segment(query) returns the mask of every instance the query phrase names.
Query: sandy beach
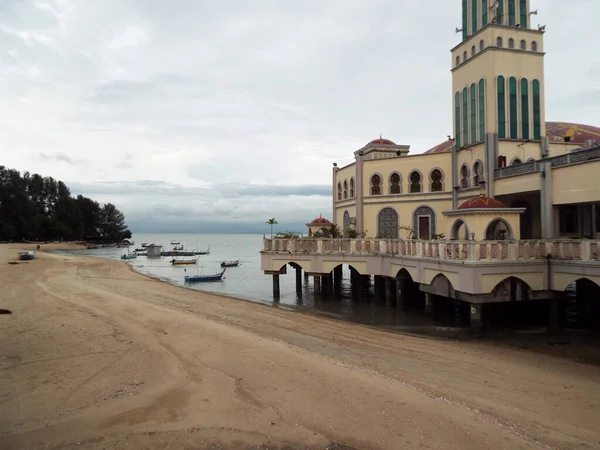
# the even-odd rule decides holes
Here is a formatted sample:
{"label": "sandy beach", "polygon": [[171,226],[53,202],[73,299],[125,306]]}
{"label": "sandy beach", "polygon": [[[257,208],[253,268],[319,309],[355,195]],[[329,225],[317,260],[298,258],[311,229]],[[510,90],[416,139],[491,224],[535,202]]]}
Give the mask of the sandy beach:
{"label": "sandy beach", "polygon": [[35,261],[9,264],[26,245],[0,245],[0,307],[13,313],[0,315],[0,447],[12,449],[69,448],[378,449],[600,449],[600,367],[561,356],[572,351],[565,346],[553,353],[514,348],[477,340],[462,342],[403,335],[286,310],[182,289],[136,274],[123,262],[39,252]]}

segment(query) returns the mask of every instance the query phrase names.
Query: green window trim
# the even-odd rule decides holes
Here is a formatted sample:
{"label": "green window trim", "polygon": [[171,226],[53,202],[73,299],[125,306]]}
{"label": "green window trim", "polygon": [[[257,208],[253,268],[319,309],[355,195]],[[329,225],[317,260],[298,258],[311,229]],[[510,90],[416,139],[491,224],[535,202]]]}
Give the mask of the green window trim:
{"label": "green window trim", "polygon": [[469,145],[469,127],[468,104],[468,91],[466,87],[462,91],[463,100],[462,98],[463,118],[462,116],[463,122],[463,145]]}
{"label": "green window trim", "polygon": [[532,85],[533,112],[533,140],[541,140],[541,97],[540,82],[537,80],[533,80]]}
{"label": "green window trim", "polygon": [[508,0],[508,25],[513,26],[517,25],[516,24],[516,0]]}
{"label": "green window trim", "polygon": [[498,0],[498,6],[496,10],[496,23],[499,24],[504,24],[504,0]]}
{"label": "green window trim", "polygon": [[484,140],[486,130],[485,123],[485,80],[482,78],[479,82],[479,139]]}
{"label": "green window trim", "polygon": [[482,0],[482,28],[488,24],[488,7],[487,0]]}
{"label": "green window trim", "polygon": [[511,139],[518,139],[518,117],[517,94],[517,82],[515,77],[510,77],[509,80],[509,135]]}
{"label": "green window trim", "polygon": [[460,92],[455,93],[455,144],[456,148],[461,148],[461,112],[460,110],[461,102]]}
{"label": "green window trim", "polygon": [[505,78],[502,76],[498,76],[497,81],[497,103],[498,125],[498,138],[506,138],[506,109],[505,86]]}
{"label": "green window trim", "polygon": [[529,81],[524,77],[521,81],[521,107],[522,129],[522,139],[530,140],[530,133],[529,110]]}
{"label": "green window trim", "polygon": [[470,87],[470,123],[471,131],[470,142],[473,143],[477,142],[477,101],[476,90],[476,86],[473,82]]}
{"label": "green window trim", "polygon": [[523,28],[528,29],[529,27],[528,18],[529,20],[529,15],[527,11],[527,0],[520,0],[519,9],[520,7],[520,27]]}
{"label": "green window trim", "polygon": [[478,29],[478,11],[477,9],[478,3],[476,0],[472,0],[472,27],[471,34],[474,34]]}
{"label": "green window trim", "polygon": [[468,30],[468,2],[467,0],[463,0],[462,3],[462,15],[463,13],[462,22],[462,34],[463,40],[467,39],[468,35],[469,35]]}

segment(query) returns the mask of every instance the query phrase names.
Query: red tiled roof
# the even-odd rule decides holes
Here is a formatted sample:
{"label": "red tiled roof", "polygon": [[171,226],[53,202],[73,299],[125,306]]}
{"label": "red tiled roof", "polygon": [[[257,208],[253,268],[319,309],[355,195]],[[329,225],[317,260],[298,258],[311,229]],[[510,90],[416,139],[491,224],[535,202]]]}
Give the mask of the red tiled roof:
{"label": "red tiled roof", "polygon": [[495,199],[483,196],[480,196],[475,198],[464,201],[458,208],[459,210],[463,209],[479,209],[483,208],[487,209],[500,208],[505,208],[504,204],[499,201]]}

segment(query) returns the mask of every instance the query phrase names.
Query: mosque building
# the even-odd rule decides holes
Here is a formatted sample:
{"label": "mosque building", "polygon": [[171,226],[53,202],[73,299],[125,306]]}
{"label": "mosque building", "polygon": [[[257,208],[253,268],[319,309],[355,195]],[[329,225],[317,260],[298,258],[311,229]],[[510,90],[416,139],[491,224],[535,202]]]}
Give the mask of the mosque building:
{"label": "mosque building", "polygon": [[382,137],[371,141],[354,153],[355,161],[344,167],[333,167],[333,221],[348,236],[432,239],[546,239],[562,237],[600,237],[600,184],[595,174],[600,173],[600,128],[567,122],[546,122],[544,87],[544,26],[532,27],[531,18],[538,11],[530,11],[530,0],[462,0],[462,41],[451,50],[453,136],[422,154],[409,155],[410,147]]}

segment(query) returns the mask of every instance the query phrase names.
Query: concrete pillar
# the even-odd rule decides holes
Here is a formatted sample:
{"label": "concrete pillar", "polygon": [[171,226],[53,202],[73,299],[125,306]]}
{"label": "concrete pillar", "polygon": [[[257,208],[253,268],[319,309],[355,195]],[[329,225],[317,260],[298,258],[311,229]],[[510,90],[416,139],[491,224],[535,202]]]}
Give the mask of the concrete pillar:
{"label": "concrete pillar", "polygon": [[301,267],[297,266],[295,269],[296,277],[296,291],[297,293],[301,293],[302,291],[302,271]]}
{"label": "concrete pillar", "polygon": [[484,304],[478,304],[470,303],[470,326],[472,330],[477,332],[482,331],[483,327],[483,321],[482,317],[483,309]]}
{"label": "concrete pillar", "polygon": [[336,296],[340,296],[341,294],[341,286],[343,275],[342,266],[339,266],[334,269],[333,274],[334,272],[334,295]]}
{"label": "concrete pillar", "polygon": [[400,279],[396,279],[396,306],[398,310],[406,310],[406,300],[407,302],[406,293],[406,280]]}
{"label": "concrete pillar", "polygon": [[596,232],[597,228],[596,215],[596,210],[597,206],[595,203],[591,205],[591,224],[592,230],[591,239],[595,239],[597,234]]}
{"label": "concrete pillar", "polygon": [[305,270],[304,275],[304,280],[307,281],[308,281],[309,277],[309,275]]}
{"label": "concrete pillar", "polygon": [[433,298],[433,294],[427,293],[425,293],[425,311],[426,315],[433,315],[433,303],[434,299]]}
{"label": "concrete pillar", "polygon": [[352,287],[357,285],[358,277],[358,272],[352,267],[350,267],[350,277]]}
{"label": "concrete pillar", "polygon": [[385,279],[385,300],[386,306],[393,306],[395,299],[395,280],[391,278],[387,277]]}
{"label": "concrete pillar", "polygon": [[275,299],[279,299],[280,295],[280,289],[279,274],[272,274],[273,280],[272,279],[273,284],[273,296]]}
{"label": "concrete pillar", "polygon": [[548,161],[541,163],[541,170],[540,174],[541,178],[540,201],[541,205],[541,211],[542,239],[550,239],[554,237],[554,218],[552,200],[552,176],[551,163]]}
{"label": "concrete pillar", "polygon": [[313,277],[314,281],[314,292],[317,293],[321,293],[321,277],[319,276],[315,276]]}

